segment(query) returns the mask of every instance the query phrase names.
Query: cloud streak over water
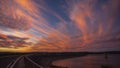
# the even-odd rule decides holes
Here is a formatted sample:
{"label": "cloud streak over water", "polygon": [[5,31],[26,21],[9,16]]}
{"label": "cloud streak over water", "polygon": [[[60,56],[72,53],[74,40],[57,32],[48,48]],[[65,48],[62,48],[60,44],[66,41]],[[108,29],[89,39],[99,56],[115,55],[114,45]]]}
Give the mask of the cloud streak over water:
{"label": "cloud streak over water", "polygon": [[[120,35],[119,25],[120,20],[119,22],[120,13],[119,15],[120,4],[119,0],[105,0],[107,1],[100,0],[102,1],[96,0],[57,0],[59,1],[51,0],[5,0],[1,0],[0,3],[0,32],[5,36],[9,36],[9,35],[21,38],[28,38],[25,42],[26,51],[90,51],[94,50],[92,51],[113,50],[120,49],[119,43]],[[4,47],[0,44],[1,48],[7,48],[9,44]],[[15,47],[19,47],[21,48],[17,42],[18,46],[13,46]],[[28,45],[28,43],[30,43],[33,45]],[[3,38],[2,36],[0,39]]]}

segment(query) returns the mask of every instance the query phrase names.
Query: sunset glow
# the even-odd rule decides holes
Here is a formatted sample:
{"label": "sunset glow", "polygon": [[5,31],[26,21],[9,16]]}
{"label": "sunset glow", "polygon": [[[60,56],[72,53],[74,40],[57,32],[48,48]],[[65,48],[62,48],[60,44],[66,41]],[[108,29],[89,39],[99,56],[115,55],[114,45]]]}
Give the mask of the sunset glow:
{"label": "sunset glow", "polygon": [[68,0],[19,0],[0,0],[0,51],[2,52],[6,51],[17,52],[54,52],[73,51],[100,51],[119,50],[120,48],[120,0]]}

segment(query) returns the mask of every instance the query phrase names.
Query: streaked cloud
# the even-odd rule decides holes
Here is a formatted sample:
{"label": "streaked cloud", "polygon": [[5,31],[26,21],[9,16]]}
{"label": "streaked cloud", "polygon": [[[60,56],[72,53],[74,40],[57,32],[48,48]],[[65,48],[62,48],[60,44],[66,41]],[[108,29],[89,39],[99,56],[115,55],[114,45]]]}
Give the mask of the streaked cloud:
{"label": "streaked cloud", "polygon": [[[54,2],[46,0],[1,0],[0,3],[0,33],[2,33],[0,36],[1,40],[5,39],[4,43],[5,42],[7,42],[6,39],[10,39],[13,41],[8,44],[5,44],[5,49],[10,44],[16,41],[17,40],[13,40],[14,38],[19,39],[29,38],[26,40],[22,40],[22,42],[24,41],[24,44],[28,44],[28,42],[32,44],[32,46],[30,45],[25,46],[26,51],[77,51],[92,50],[90,49],[98,50],[96,49],[102,50],[102,47],[107,50],[107,48],[112,47],[113,44],[118,45],[119,43],[115,41],[119,41],[120,35],[119,24],[119,20],[118,20],[120,8],[120,4],[119,0],[108,0],[104,1],[94,0],[62,0],[59,2],[56,1]],[[16,43],[17,47],[20,47],[19,42]],[[108,44],[111,43],[111,46],[106,45],[104,44]],[[59,6],[54,6],[56,5],[55,2]],[[2,45],[1,48],[3,48]]]}

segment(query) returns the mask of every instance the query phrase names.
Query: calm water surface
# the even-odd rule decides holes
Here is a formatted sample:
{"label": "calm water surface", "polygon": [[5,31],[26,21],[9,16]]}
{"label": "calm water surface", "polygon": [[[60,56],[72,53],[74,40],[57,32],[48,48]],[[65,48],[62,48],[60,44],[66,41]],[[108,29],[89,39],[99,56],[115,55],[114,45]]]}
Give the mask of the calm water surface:
{"label": "calm water surface", "polygon": [[101,68],[101,66],[106,64],[114,68],[120,68],[120,54],[109,54],[107,58],[106,59],[104,54],[100,54],[98,55],[89,55],[82,57],[73,58],[62,60],[57,61],[53,62],[54,65],[66,67],[71,68]]}

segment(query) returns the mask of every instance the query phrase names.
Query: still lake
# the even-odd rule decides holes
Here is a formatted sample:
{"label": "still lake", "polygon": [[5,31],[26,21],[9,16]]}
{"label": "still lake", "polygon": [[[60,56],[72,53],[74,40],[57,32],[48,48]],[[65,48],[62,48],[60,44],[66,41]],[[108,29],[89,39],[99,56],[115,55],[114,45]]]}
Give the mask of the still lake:
{"label": "still lake", "polygon": [[58,60],[54,62],[53,61],[53,65],[65,67],[72,68],[101,68],[102,65],[107,65],[113,68],[120,68],[120,54],[108,54],[106,59],[104,54],[91,54],[93,55],[89,55],[81,57],[71,58],[62,60]]}

